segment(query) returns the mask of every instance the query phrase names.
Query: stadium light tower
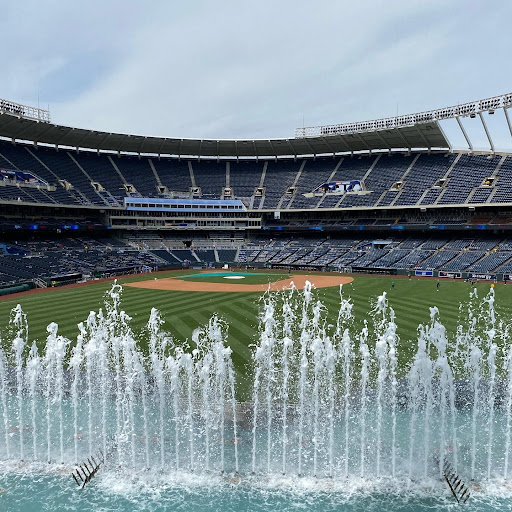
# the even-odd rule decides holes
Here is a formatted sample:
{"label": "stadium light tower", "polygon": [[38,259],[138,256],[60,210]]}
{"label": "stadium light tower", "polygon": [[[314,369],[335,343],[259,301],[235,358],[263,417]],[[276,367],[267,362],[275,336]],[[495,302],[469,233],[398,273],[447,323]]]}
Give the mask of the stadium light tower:
{"label": "stadium light tower", "polygon": [[49,110],[45,110],[37,107],[34,107],[17,103],[4,99],[0,99],[0,115],[5,113],[17,115],[17,116],[34,120],[42,122],[50,123],[50,114]]}
{"label": "stadium light tower", "polygon": [[[494,145],[489,131],[487,127],[487,125],[484,119],[482,112],[480,111],[478,114],[489,142],[492,154],[494,155],[495,151]],[[493,109],[491,112],[494,113]]]}
{"label": "stadium light tower", "polygon": [[473,151],[473,147],[470,139],[463,125],[461,119],[460,121],[460,116],[455,116],[455,118],[464,137],[468,145],[469,149],[472,154]]}
{"label": "stadium light tower", "polygon": [[296,138],[302,138],[338,135],[350,135],[359,137],[363,134],[374,133],[378,136],[378,132],[385,133],[394,133],[403,138],[403,134],[398,130],[405,127],[413,127],[418,128],[429,123],[434,123],[439,127],[439,121],[455,119],[468,145],[470,152],[473,152],[473,145],[461,119],[467,117],[473,119],[478,116],[484,129],[492,153],[495,154],[495,146],[484,118],[483,113],[494,114],[496,110],[502,108],[505,113],[509,131],[512,137],[512,125],[508,111],[512,104],[512,93],[507,93],[502,95],[444,108],[407,115],[399,115],[389,118],[384,118],[370,121],[320,126],[296,128]]}
{"label": "stadium light tower", "polygon": [[511,124],[510,118],[508,112],[508,108],[505,108],[504,106],[504,111],[508,126],[511,137],[512,137],[512,122]]}

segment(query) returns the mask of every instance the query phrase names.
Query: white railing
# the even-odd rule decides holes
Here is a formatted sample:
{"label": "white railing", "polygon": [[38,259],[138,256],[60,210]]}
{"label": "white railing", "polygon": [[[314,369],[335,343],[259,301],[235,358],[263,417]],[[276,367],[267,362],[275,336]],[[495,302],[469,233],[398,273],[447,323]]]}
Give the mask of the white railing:
{"label": "white railing", "polygon": [[0,113],[7,113],[17,115],[26,118],[49,123],[50,121],[50,115],[49,110],[46,110],[16,103],[4,99],[0,99]]}
{"label": "white railing", "polygon": [[360,133],[411,126],[418,124],[431,122],[459,117],[473,117],[482,112],[488,111],[490,112],[500,108],[507,108],[512,106],[512,93],[508,93],[503,95],[449,107],[419,113],[386,118],[370,121],[331,125],[297,128],[295,137],[299,138],[349,134],[354,133]]}

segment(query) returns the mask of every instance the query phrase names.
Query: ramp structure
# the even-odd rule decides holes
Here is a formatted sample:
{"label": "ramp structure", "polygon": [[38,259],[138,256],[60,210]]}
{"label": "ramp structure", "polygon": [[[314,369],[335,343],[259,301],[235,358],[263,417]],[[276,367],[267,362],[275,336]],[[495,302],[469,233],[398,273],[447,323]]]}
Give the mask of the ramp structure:
{"label": "ramp structure", "polygon": [[447,461],[445,461],[443,469],[444,477],[454,497],[458,503],[466,503],[469,498],[471,494],[468,486],[464,484],[461,478],[454,469],[451,463]]}
{"label": "ramp structure", "polygon": [[78,466],[72,473],[73,478],[78,486],[82,489],[84,488],[86,484],[90,482],[97,472],[101,466],[105,461],[105,457],[100,449],[96,457],[98,461],[91,455],[88,459]]}

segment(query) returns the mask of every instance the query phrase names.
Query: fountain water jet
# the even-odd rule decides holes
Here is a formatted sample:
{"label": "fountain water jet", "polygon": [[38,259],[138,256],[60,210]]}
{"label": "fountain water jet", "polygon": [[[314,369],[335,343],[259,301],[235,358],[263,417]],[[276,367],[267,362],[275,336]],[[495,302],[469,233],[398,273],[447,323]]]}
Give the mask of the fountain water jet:
{"label": "fountain water jet", "polygon": [[[163,320],[154,308],[141,335],[133,331],[130,317],[121,308],[121,288],[116,284],[107,295],[105,307],[80,324],[75,342],[59,336],[57,324],[49,324],[46,347],[40,354],[35,343],[29,345],[25,327],[15,326],[0,353],[0,406],[2,410],[0,459],[75,463],[88,457],[91,447],[116,447],[104,471],[117,470],[133,474],[145,469],[209,475],[252,472],[270,482],[276,474],[339,478],[348,486],[354,483],[352,476],[395,483],[417,479],[436,481],[447,461],[463,475],[489,479],[498,472],[508,478],[512,423],[512,353],[507,320],[497,314],[492,293],[481,301],[472,293],[467,320],[456,333],[449,333],[441,323],[439,311],[432,306],[429,320],[418,328],[417,351],[410,362],[401,350],[408,341],[400,339],[400,323],[384,294],[377,298],[372,321],[358,323],[352,314],[352,302],[340,293],[337,318],[324,304],[309,282],[303,292],[292,290],[264,295],[259,336],[254,351],[253,401],[247,406],[236,401],[237,386],[231,351],[227,344],[227,324],[216,316],[193,333],[189,342],[179,343],[163,330]],[[487,429],[483,437],[475,435],[484,424]],[[23,313],[19,307],[13,314],[23,319]],[[19,418],[27,418],[27,426]]]}

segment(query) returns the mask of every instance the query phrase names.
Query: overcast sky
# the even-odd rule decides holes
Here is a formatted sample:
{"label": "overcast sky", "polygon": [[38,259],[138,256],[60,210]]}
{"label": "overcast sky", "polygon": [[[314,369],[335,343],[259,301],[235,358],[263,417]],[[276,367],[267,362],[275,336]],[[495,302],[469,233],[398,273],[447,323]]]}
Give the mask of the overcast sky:
{"label": "overcast sky", "polygon": [[[0,97],[33,105],[50,106],[53,123],[123,133],[199,138],[249,138],[292,137],[297,126],[359,121],[426,110],[511,92],[512,86],[510,0],[308,0],[219,0],[213,1],[133,0],[3,0],[0,22],[3,61]],[[489,118],[499,148],[512,148],[512,142],[501,112]],[[476,121],[467,123],[477,146],[485,146],[485,136]],[[457,146],[464,146],[460,134],[454,139]]]}

